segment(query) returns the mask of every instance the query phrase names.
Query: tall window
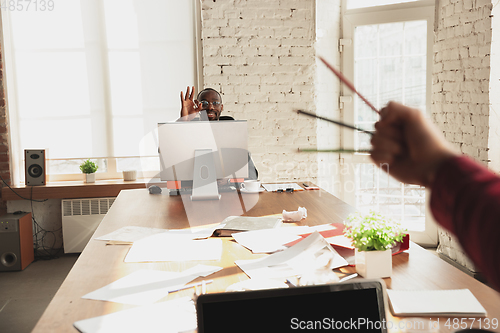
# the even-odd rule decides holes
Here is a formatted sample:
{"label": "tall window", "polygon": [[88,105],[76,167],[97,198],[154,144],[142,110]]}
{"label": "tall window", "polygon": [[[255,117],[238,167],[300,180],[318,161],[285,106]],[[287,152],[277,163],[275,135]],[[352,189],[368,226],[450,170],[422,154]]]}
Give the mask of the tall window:
{"label": "tall window", "polygon": [[[400,4],[383,6],[360,8],[346,11],[344,18],[344,38],[351,40],[343,53],[344,73],[353,80],[357,89],[379,109],[392,100],[417,108],[426,114],[430,105],[430,68],[433,34],[433,4],[426,1],[405,2]],[[373,165],[366,154],[355,154],[341,157],[348,172],[344,173],[344,183],[352,184],[352,188],[344,188],[344,200],[364,211],[372,209],[396,220],[400,220],[409,231],[413,239],[426,244],[435,244],[438,232],[426,212],[426,193],[423,187],[400,183]],[[372,130],[379,116],[359,99],[353,96],[352,103],[346,105],[343,111],[343,120],[366,130]],[[360,132],[343,131],[343,141],[345,146],[357,149],[370,149],[370,136]],[[352,94],[345,89],[343,95]]]}
{"label": "tall window", "polygon": [[117,177],[123,169],[137,169],[145,176],[154,175],[159,169],[154,131],[158,123],[176,119],[180,110],[179,91],[190,85],[197,85],[197,26],[199,19],[195,1],[135,0],[67,0],[51,2],[52,6],[44,8],[24,5],[11,10],[2,8],[2,25],[5,43],[8,101],[13,151],[15,183],[23,179],[23,149],[47,149],[49,180],[70,179],[79,176],[78,166],[84,158],[92,158],[98,161],[101,178]]}

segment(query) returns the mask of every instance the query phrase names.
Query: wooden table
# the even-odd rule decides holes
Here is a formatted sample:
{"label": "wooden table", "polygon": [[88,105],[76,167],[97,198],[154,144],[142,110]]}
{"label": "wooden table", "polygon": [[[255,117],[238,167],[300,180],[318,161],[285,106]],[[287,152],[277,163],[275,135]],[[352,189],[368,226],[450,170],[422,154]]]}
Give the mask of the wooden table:
{"label": "wooden table", "polygon": [[[76,332],[72,325],[76,321],[119,311],[133,306],[109,302],[81,299],[81,296],[102,287],[139,269],[150,269],[176,271],[181,271],[201,263],[222,266],[222,270],[210,276],[213,281],[208,287],[208,292],[223,292],[229,285],[249,278],[233,262],[238,259],[248,259],[257,258],[264,255],[255,255],[229,238],[223,238],[223,255],[221,261],[198,262],[124,263],[123,261],[131,245],[106,245],[106,242],[92,239],[125,226],[137,226],[176,229],[200,226],[204,224],[220,222],[226,217],[243,213],[250,216],[258,216],[281,213],[283,209],[294,212],[300,206],[307,208],[308,216],[302,224],[313,225],[332,223],[341,223],[355,209],[324,191],[305,191],[290,193],[267,193],[253,194],[223,193],[220,201],[191,202],[189,198],[173,197],[166,195],[150,195],[146,189],[123,190],[105,217],[37,324],[33,332]],[[426,250],[412,243],[410,250],[393,257],[393,277],[385,280],[388,288],[401,289],[452,289],[469,288],[487,310],[489,320],[500,320],[500,294],[452,266]],[[445,325],[448,318],[431,318],[440,321],[440,332],[455,331],[451,325],[449,330]],[[168,295],[166,299],[193,294],[187,290]],[[393,318],[388,311],[388,320],[398,322],[401,318]],[[345,272],[354,272],[354,268],[348,267]],[[500,333],[500,327],[495,330]]]}

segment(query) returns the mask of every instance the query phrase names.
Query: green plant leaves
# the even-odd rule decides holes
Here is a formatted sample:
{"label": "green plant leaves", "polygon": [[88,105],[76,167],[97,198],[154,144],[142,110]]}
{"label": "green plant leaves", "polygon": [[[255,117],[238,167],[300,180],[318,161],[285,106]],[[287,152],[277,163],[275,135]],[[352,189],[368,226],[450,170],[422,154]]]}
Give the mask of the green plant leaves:
{"label": "green plant leaves", "polygon": [[346,237],[351,238],[353,246],[354,246],[360,251],[372,251],[379,250],[381,251],[389,249],[397,242],[399,242],[403,240],[405,230],[401,227],[400,223],[395,222],[371,210],[367,215],[362,215],[360,212],[349,215],[346,222],[343,223],[346,225],[345,234]]}
{"label": "green plant leaves", "polygon": [[90,161],[90,159],[88,159],[85,161],[79,166],[81,171],[86,174],[94,173],[97,171],[98,167],[94,162]]}

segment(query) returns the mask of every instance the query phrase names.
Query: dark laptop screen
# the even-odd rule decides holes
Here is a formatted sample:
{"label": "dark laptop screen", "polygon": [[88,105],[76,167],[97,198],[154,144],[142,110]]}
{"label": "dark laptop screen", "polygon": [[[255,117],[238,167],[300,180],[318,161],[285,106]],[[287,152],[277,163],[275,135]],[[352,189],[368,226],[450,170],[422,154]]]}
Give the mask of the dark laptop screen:
{"label": "dark laptop screen", "polygon": [[[254,294],[240,293],[242,299],[229,299],[210,302],[199,302],[198,306],[199,326],[199,332],[285,332],[308,331],[320,332],[325,331],[348,332],[385,332],[384,307],[380,303],[381,298],[376,288],[350,290],[326,291],[312,288],[306,289],[306,293],[298,292],[294,288],[276,292],[272,295],[261,293]],[[233,298],[239,293],[234,293]]]}

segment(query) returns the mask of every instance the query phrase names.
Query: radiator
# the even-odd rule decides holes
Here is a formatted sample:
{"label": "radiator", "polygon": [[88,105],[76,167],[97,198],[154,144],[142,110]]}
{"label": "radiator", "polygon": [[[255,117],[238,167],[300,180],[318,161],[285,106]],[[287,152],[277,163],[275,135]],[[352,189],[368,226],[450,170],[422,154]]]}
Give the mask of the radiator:
{"label": "radiator", "polygon": [[62,200],[62,224],[64,253],[78,253],[82,252],[91,237],[105,215],[108,211],[115,199],[116,198],[92,198],[88,199],[82,199]]}

